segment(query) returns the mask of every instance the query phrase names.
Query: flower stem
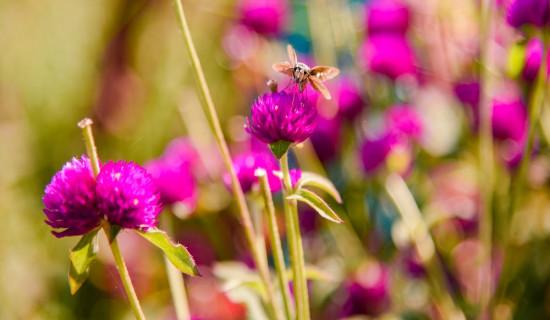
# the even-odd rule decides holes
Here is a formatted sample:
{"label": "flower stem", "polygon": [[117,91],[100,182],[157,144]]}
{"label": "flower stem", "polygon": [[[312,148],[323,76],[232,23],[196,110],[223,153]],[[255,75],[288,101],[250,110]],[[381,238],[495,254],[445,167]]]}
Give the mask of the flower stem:
{"label": "flower stem", "polygon": [[82,129],[87,151],[88,156],[91,162],[93,175],[96,179],[100,171],[99,156],[98,158],[97,150],[94,140],[91,126],[92,128],[93,121],[89,118],[85,118],[79,122],[78,126]]}
{"label": "flower stem", "polygon": [[271,248],[272,248],[276,273],[281,290],[287,319],[293,319],[293,315],[294,311],[290,296],[290,293],[288,283],[288,278],[286,272],[286,265],[284,259],[282,247],[280,239],[273,201],[269,184],[265,170],[262,169],[255,172],[260,182],[260,189],[264,202],[265,207],[268,217],[268,225]]}
{"label": "flower stem", "polygon": [[489,95],[491,76],[489,72],[487,63],[490,61],[489,52],[489,45],[492,40],[490,36],[490,26],[492,14],[491,0],[483,0],[481,4],[481,8],[480,79],[480,106],[479,111],[480,127],[479,150],[479,184],[481,200],[480,207],[479,234],[480,242],[483,248],[480,252],[478,282],[478,289],[480,293],[480,316],[485,317],[489,315],[489,306],[492,284],[492,240],[493,228],[492,205],[494,178],[494,166],[492,124],[492,112],[491,99]]}
{"label": "flower stem", "polygon": [[[136,319],[146,319],[141,307],[135,291],[131,281],[130,276],[122,256],[120,250],[117,239],[115,237],[109,244],[111,248],[116,265],[129,300]],[[108,239],[110,226],[105,222],[103,228]]]}
{"label": "flower stem", "polygon": [[[180,320],[190,320],[190,314],[184,280],[182,273],[170,262],[168,258],[164,255],[165,268],[167,273],[171,293],[177,319]],[[166,212],[161,218],[162,227],[169,235],[173,235],[173,214],[170,212]]]}
{"label": "flower stem", "polygon": [[415,247],[423,265],[426,271],[428,282],[430,286],[434,301],[443,317],[449,319],[465,319],[463,312],[454,303],[450,294],[445,288],[445,283],[444,274],[441,266],[435,258],[435,245],[412,194],[406,184],[400,176],[396,174],[390,174],[387,178],[385,184],[386,191],[394,203],[397,210],[401,216],[405,225],[408,229],[411,240]]}
{"label": "flower stem", "polygon": [[232,188],[240,214],[240,219],[245,232],[246,239],[253,255],[254,261],[267,292],[268,305],[276,319],[282,319],[282,314],[276,303],[273,286],[270,280],[268,271],[267,262],[262,259],[255,240],[256,238],[250,214],[246,202],[245,197],[233,167],[231,158],[228,147],[222,132],[220,123],[215,110],[214,106],[197,53],[196,52],[186,20],[181,0],[173,0],[179,24],[182,31],[185,44],[191,62],[193,73],[198,83],[203,103],[204,101],[207,118],[212,129],[221,152],[224,163],[227,170],[230,175]]}
{"label": "flower stem", "polygon": [[287,153],[285,153],[280,160],[284,181],[285,188],[283,188],[284,205],[285,213],[285,220],[287,228],[287,234],[291,258],[291,262],[293,277],[293,283],[297,320],[306,320],[310,318],[309,311],[309,303],[307,287],[307,282],[305,270],[305,263],[301,236],[299,227],[298,218],[297,201],[286,199],[292,187],[289,170]]}

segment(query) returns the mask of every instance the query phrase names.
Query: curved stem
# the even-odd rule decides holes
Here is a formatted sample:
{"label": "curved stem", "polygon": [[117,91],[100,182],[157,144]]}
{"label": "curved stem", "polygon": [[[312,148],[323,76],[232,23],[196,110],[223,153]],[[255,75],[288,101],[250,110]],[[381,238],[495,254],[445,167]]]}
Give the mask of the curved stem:
{"label": "curved stem", "polygon": [[[120,250],[117,239],[115,238],[109,244],[111,248],[115,262],[127,295],[136,319],[145,319],[145,316],[141,308],[140,304],[133,286],[131,280],[130,276],[122,256]],[[103,228],[108,239],[109,237],[109,226],[104,226]]]}
{"label": "curved stem", "polygon": [[286,152],[280,159],[281,169],[283,174],[285,187],[283,189],[285,216],[285,220],[287,227],[287,234],[291,258],[291,263],[293,275],[293,283],[297,320],[305,320],[310,318],[309,311],[309,303],[307,287],[307,282],[305,270],[305,265],[303,248],[298,219],[297,201],[293,200],[287,200],[286,198],[292,188],[288,164],[288,157]]}
{"label": "curved stem", "polygon": [[91,162],[94,178],[98,178],[97,177],[100,171],[99,156],[98,158],[97,150],[94,139],[91,127],[93,122],[90,118],[85,118],[79,122],[78,126],[82,129],[87,151],[88,156]]}
{"label": "curved stem", "polygon": [[181,0],[173,0],[176,11],[179,24],[183,33],[183,37],[192,67],[193,73],[198,83],[208,120],[213,131],[226,168],[230,175],[232,188],[240,214],[240,220],[244,228],[246,239],[250,248],[257,268],[267,292],[268,304],[272,314],[278,319],[282,319],[282,314],[276,303],[273,286],[270,280],[267,262],[262,259],[255,241],[256,238],[251,218],[241,186],[233,168],[232,161],[227,144],[225,140],[203,72],[191,36],[186,20]]}
{"label": "curved stem", "polygon": [[[164,261],[168,279],[176,316],[178,320],[190,320],[190,313],[188,305],[187,296],[185,289],[185,282],[182,274],[169,260],[165,254],[164,257]],[[173,216],[172,212],[165,212],[161,219],[162,227],[169,235],[173,235],[173,228],[172,224]]]}
{"label": "curved stem", "polygon": [[273,201],[269,184],[265,170],[262,169],[257,175],[260,182],[260,189],[264,202],[265,207],[268,217],[268,225],[271,248],[272,248],[276,272],[283,299],[285,309],[285,313],[288,320],[293,319],[293,312],[294,314],[293,306],[291,301],[285,262],[277,223]]}

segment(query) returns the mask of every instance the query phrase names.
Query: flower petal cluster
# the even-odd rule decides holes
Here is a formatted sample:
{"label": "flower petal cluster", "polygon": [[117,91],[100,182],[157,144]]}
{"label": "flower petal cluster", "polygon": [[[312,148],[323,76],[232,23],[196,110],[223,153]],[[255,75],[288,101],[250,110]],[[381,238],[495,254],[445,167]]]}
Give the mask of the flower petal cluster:
{"label": "flower petal cluster", "polygon": [[281,32],[288,15],[288,3],[284,0],[242,0],[240,4],[240,9],[241,23],[259,34],[270,36],[279,34]]}
{"label": "flower petal cluster", "polygon": [[97,178],[97,187],[96,187],[99,210],[105,215],[110,223],[126,228],[145,230],[156,226],[159,222],[156,218],[161,211],[160,196],[151,177],[144,168],[134,163],[122,161],[114,162],[110,161],[103,166]]}
{"label": "flower petal cluster", "polygon": [[526,24],[530,24],[539,27],[541,27],[548,24],[550,15],[550,6],[548,1],[544,0],[513,0],[508,9],[506,19],[511,26],[518,28]]}
{"label": "flower petal cluster", "polygon": [[101,217],[96,204],[96,182],[92,174],[90,162],[86,156],[83,156],[79,159],[73,158],[71,161],[66,163],[61,170],[55,174],[50,183],[46,187],[42,198],[45,208],[43,211],[47,217],[46,223],[54,229],[66,229],[60,232],[54,231],[51,232],[57,237],[72,236],[85,234],[99,225]]}
{"label": "flower petal cluster", "polygon": [[416,75],[416,60],[413,49],[403,35],[381,33],[383,34],[376,34],[371,36],[362,44],[360,54],[365,64],[371,72],[385,75],[393,80],[405,75]]}
{"label": "flower petal cluster", "polygon": [[409,9],[405,4],[400,1],[394,0],[377,0],[369,2],[366,13],[367,29],[370,35],[371,34],[382,32],[390,32],[394,33],[405,34],[409,27],[410,21],[410,14]]}
{"label": "flower petal cluster", "polygon": [[57,237],[82,235],[99,226],[102,219],[106,219],[109,223],[123,227],[145,230],[158,224],[156,217],[160,212],[159,195],[149,174],[139,165],[122,161],[106,163],[101,169],[97,179],[93,178],[90,160],[85,156],[66,163],[63,167],[52,179],[45,189],[43,200],[45,207],[44,212],[48,219],[46,223],[55,229],[66,229],[62,231],[51,231]]}
{"label": "flower petal cluster", "polygon": [[258,98],[253,104],[251,108],[251,116],[247,118],[246,131],[260,140],[266,143],[272,143],[282,141],[287,141],[293,143],[299,143],[305,140],[314,132],[317,125],[317,110],[305,94],[294,91],[290,92],[282,92],[266,93]]}

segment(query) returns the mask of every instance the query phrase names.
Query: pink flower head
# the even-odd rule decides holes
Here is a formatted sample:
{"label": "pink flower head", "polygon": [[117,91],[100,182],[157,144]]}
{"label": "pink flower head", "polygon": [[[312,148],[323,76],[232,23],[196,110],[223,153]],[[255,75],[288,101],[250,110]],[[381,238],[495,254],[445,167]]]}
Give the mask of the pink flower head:
{"label": "pink flower head", "polygon": [[145,230],[154,227],[158,224],[157,217],[161,210],[160,197],[152,178],[144,168],[132,162],[119,161],[117,162],[109,161],[102,167],[97,179],[97,185],[96,189],[97,197],[97,206],[101,212],[111,224],[120,226],[126,228]]}
{"label": "pink flower head", "polygon": [[340,149],[341,139],[341,120],[339,116],[336,116],[332,118],[326,118],[323,116],[319,116],[317,128],[310,138],[311,142],[320,161],[324,163],[334,159]]}
{"label": "pink flower head", "polygon": [[316,119],[317,115],[316,109],[306,95],[295,91],[291,93],[283,92],[267,93],[258,98],[253,104],[251,108],[251,116],[247,118],[246,131],[260,140],[266,143],[272,143],[282,141],[287,141],[293,143],[299,143],[307,139],[315,130],[317,123]]}
{"label": "pink flower head", "polygon": [[145,168],[151,176],[159,191],[162,204],[169,205],[176,203],[183,203],[186,207],[188,212],[193,212],[196,206],[198,198],[197,191],[191,167],[189,161],[184,161],[174,158],[160,158],[152,160],[145,164]]}
{"label": "pink flower head", "polygon": [[367,23],[367,29],[370,35],[383,32],[394,33],[404,35],[409,27],[410,14],[409,9],[405,4],[400,1],[392,0],[376,0],[368,3],[366,15]]}
{"label": "pink flower head", "polygon": [[[246,193],[252,189],[252,186],[258,183],[258,179],[255,175],[256,169],[261,168],[266,170],[271,192],[278,192],[282,187],[280,179],[272,172],[279,170],[278,162],[274,156],[267,152],[251,152],[242,154],[234,158],[233,165],[237,176],[241,185],[242,190]],[[223,180],[227,188],[231,190],[231,179],[228,172],[223,175]]]}
{"label": "pink flower head", "polygon": [[407,105],[397,105],[389,108],[384,114],[386,123],[386,127],[393,132],[405,135],[415,140],[420,140],[423,132],[423,125],[422,120],[419,115],[415,110],[415,109]]}
{"label": "pink flower head", "polygon": [[549,2],[545,0],[513,0],[508,9],[506,19],[511,26],[518,28],[526,24],[530,24],[538,27],[542,27],[548,23],[550,12]]}
{"label": "pink flower head", "polygon": [[95,195],[96,182],[92,174],[90,162],[88,158],[84,155],[79,159],[73,158],[71,162],[67,162],[60,171],[55,174],[51,181],[46,187],[42,198],[45,208],[43,211],[47,217],[46,223],[53,228],[58,229],[66,229],[60,232],[54,231],[51,232],[57,237],[82,235],[99,226],[101,217],[96,205],[96,193]]}
{"label": "pink flower head", "polygon": [[250,28],[259,34],[270,36],[276,35],[281,32],[288,15],[288,3],[284,0],[242,0],[240,4],[240,9],[241,23]]}
{"label": "pink flower head", "polygon": [[349,294],[348,298],[343,308],[343,312],[342,316],[346,317],[351,315],[364,314],[376,317],[380,315],[389,308],[390,298],[391,277],[389,268],[377,262],[372,262],[364,265],[357,271],[352,280],[347,286],[347,290]]}
{"label": "pink flower head", "polygon": [[493,135],[496,139],[503,140],[510,139],[518,142],[523,140],[526,136],[527,130],[527,112],[524,104],[521,100],[501,101],[495,99],[493,102],[492,125]]}
{"label": "pink flower head", "polygon": [[353,121],[362,111],[365,107],[366,103],[361,94],[361,91],[358,85],[350,78],[346,77],[342,77],[337,81],[335,91],[335,96],[337,97],[338,105],[338,113],[349,121]]}
{"label": "pink flower head", "polygon": [[375,73],[386,75],[393,80],[405,75],[416,75],[416,59],[412,48],[409,44],[404,36],[393,34],[376,34],[371,36],[362,44],[360,53],[365,63],[369,70]]}
{"label": "pink flower head", "polygon": [[467,80],[456,84],[454,90],[457,97],[460,101],[469,106],[475,111],[478,110],[478,107],[480,99],[480,86],[479,81],[475,80]]}
{"label": "pink flower head", "polygon": [[530,82],[535,80],[538,74],[542,60],[543,54],[543,44],[541,40],[535,37],[530,39],[526,46],[525,51],[525,64],[522,72],[522,76],[525,80]]}

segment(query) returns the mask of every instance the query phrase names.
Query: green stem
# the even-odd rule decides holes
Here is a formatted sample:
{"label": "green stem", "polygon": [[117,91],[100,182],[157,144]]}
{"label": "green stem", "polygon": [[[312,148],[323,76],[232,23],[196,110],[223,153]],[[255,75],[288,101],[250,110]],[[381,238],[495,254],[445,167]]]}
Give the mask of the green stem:
{"label": "green stem", "polygon": [[[115,237],[110,244],[114,259],[124,287],[129,300],[136,319],[146,319],[144,314],[139,303],[136,293],[132,284],[130,276],[122,256],[120,250],[117,239]],[[103,228],[108,239],[110,226],[105,222]]]}
{"label": "green stem", "polygon": [[[171,293],[176,315],[178,320],[190,320],[190,313],[188,305],[187,296],[185,289],[185,282],[182,274],[168,259],[165,254],[164,257],[165,267],[167,274]],[[172,212],[165,212],[161,218],[162,227],[169,235],[173,235],[173,216]]]}
{"label": "green stem", "polygon": [[479,153],[479,184],[481,200],[481,209],[479,231],[479,236],[483,249],[480,253],[479,266],[478,287],[480,294],[480,313],[481,317],[487,317],[492,285],[492,277],[491,273],[492,269],[492,236],[493,230],[492,207],[492,203],[494,179],[494,170],[492,126],[492,112],[491,99],[489,95],[489,91],[491,78],[487,64],[489,60],[489,44],[491,40],[490,35],[490,23],[492,15],[491,0],[484,0],[482,3],[481,13],[480,74],[480,93],[481,101],[479,110],[480,128]]}
{"label": "green stem", "polygon": [[257,268],[267,292],[268,305],[277,319],[282,319],[282,314],[280,310],[276,305],[274,290],[270,280],[267,266],[267,262],[262,259],[255,241],[255,234],[251,218],[241,186],[233,168],[232,161],[227,144],[224,137],[205,78],[201,65],[192,40],[189,28],[187,24],[181,0],[173,0],[178,20],[179,25],[183,33],[183,37],[188,54],[191,62],[193,73],[198,83],[203,103],[204,101],[207,118],[212,129],[221,152],[224,163],[227,170],[230,175],[232,188],[240,214],[240,220],[244,228],[246,239],[250,248]]}
{"label": "green stem", "polygon": [[259,171],[256,174],[260,182],[260,189],[264,202],[265,207],[268,217],[268,225],[271,248],[272,248],[276,273],[281,290],[287,319],[293,319],[293,315],[294,311],[290,296],[290,293],[288,285],[288,280],[282,247],[280,239],[273,201],[269,184],[265,170]]}
{"label": "green stem", "polygon": [[82,129],[87,151],[88,156],[91,162],[94,178],[98,178],[97,177],[100,171],[99,156],[98,158],[97,150],[94,140],[91,126],[92,127],[93,122],[90,118],[85,118],[79,122],[78,126]]}
{"label": "green stem", "polygon": [[409,232],[411,240],[415,247],[425,269],[433,298],[434,301],[444,318],[452,319],[450,318],[464,319],[465,317],[462,311],[454,303],[451,296],[444,286],[445,282],[444,273],[441,266],[435,258],[435,245],[412,194],[405,182],[398,174],[391,174],[386,178],[385,187],[387,192],[395,206]]}
{"label": "green stem", "polygon": [[297,205],[296,200],[288,200],[285,198],[289,195],[289,191],[293,189],[290,177],[287,152],[280,159],[285,188],[283,188],[284,205],[285,213],[285,220],[287,227],[287,234],[291,258],[291,263],[293,275],[293,283],[297,320],[306,320],[310,318],[309,313],[309,303],[307,287],[307,282],[305,270],[305,265],[302,241],[299,227]]}

